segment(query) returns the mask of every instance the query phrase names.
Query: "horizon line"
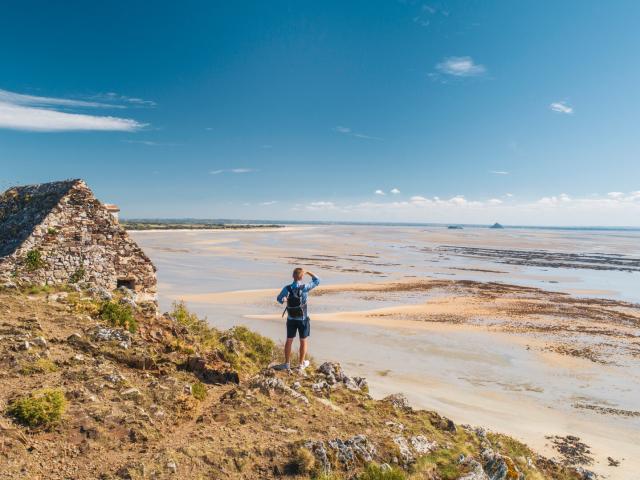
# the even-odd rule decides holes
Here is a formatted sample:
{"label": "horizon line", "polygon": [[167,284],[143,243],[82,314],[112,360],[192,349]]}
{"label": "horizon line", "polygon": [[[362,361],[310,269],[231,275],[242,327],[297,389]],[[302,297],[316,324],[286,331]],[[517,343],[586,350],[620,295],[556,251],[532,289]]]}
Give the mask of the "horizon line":
{"label": "horizon line", "polygon": [[594,230],[615,230],[640,231],[640,226],[608,225],[521,225],[503,224],[499,222],[489,223],[423,222],[371,221],[329,220],[286,220],[264,219],[218,218],[184,217],[134,217],[126,218],[122,217],[121,222],[150,222],[154,221],[159,223],[184,222],[191,222],[195,224],[212,223],[227,223],[232,224],[236,223],[255,224],[314,225],[361,225],[384,226],[434,226],[441,227],[456,226],[474,228],[487,228],[497,223],[506,229],[571,229]]}

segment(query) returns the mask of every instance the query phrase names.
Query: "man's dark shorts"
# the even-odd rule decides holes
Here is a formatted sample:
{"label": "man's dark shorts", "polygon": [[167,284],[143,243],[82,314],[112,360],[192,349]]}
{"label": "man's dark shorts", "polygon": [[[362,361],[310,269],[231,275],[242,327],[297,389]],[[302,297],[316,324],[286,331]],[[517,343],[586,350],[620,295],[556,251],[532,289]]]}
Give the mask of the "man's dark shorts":
{"label": "man's dark shorts", "polygon": [[298,333],[301,339],[307,338],[310,334],[310,317],[305,320],[294,320],[288,319],[286,323],[287,329],[287,338],[295,338]]}

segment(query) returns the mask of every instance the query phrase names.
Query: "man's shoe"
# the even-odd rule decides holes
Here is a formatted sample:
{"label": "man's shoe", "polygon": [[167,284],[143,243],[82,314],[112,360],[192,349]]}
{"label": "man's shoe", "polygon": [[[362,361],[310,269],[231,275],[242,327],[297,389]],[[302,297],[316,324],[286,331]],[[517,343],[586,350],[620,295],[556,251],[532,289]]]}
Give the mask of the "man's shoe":
{"label": "man's shoe", "polygon": [[290,365],[287,363],[282,363],[284,364],[279,364],[272,367],[275,370],[281,371],[284,370],[290,370]]}
{"label": "man's shoe", "polygon": [[305,360],[298,366],[299,371],[303,372],[310,364],[310,362],[309,360]]}

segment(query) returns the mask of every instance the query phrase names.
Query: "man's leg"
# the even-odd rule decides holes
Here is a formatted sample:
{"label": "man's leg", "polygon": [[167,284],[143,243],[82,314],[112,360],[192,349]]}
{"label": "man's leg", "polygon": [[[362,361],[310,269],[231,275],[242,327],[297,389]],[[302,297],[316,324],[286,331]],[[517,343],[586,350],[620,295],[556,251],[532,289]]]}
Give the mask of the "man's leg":
{"label": "man's leg", "polygon": [[285,345],[284,351],[285,355],[285,363],[286,365],[290,365],[290,360],[292,348],[292,343],[293,345],[294,338],[287,338]]}
{"label": "man's leg", "polygon": [[297,331],[296,324],[295,324],[288,320],[286,325],[287,329],[287,337],[284,348],[285,359],[285,363],[274,366],[274,369],[279,370],[286,370],[290,368],[290,360],[293,342]]}
{"label": "man's leg", "polygon": [[299,368],[303,371],[309,364],[309,362],[305,360],[307,352],[308,344],[308,338],[310,334],[310,320],[307,318],[301,325],[299,331],[300,340],[299,361]]}
{"label": "man's leg", "polygon": [[300,338],[299,360],[299,362],[301,366],[304,362],[306,356],[308,345],[307,338]]}

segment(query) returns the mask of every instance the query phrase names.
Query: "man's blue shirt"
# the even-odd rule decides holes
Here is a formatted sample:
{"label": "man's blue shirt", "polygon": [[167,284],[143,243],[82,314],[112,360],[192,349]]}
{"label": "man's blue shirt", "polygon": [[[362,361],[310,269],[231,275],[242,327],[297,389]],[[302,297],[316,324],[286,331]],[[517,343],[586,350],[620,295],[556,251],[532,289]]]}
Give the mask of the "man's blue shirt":
{"label": "man's blue shirt", "polygon": [[[307,303],[308,293],[310,291],[320,284],[320,278],[313,276],[311,282],[305,284],[305,283],[297,281],[292,282],[290,285],[285,286],[277,297],[277,301],[282,305],[286,299],[288,295],[288,287],[295,289],[302,287],[301,292],[301,299],[302,303]],[[288,319],[293,320],[304,320],[301,318],[293,318],[288,316]]]}

